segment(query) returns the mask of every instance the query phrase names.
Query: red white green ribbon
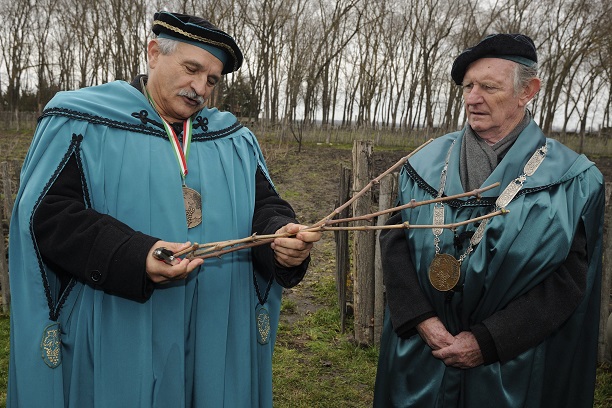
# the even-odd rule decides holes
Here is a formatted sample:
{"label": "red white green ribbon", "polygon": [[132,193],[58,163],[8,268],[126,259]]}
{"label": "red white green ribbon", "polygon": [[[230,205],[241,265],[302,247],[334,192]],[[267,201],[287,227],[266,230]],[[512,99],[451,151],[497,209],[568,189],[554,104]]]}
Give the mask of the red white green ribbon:
{"label": "red white green ribbon", "polygon": [[[190,116],[183,124],[183,141],[182,148],[176,133],[170,124],[160,115],[169,140],[170,141],[178,163],[180,168],[182,178],[184,185],[185,178],[188,173],[187,160],[189,155],[192,138],[192,119]],[[156,105],[145,87],[147,97],[153,107],[157,110]]]}
{"label": "red white green ribbon", "polygon": [[187,160],[189,154],[192,136],[192,120],[191,117],[183,122],[183,143],[182,147],[174,129],[162,118],[163,124],[169,139],[172,145],[174,153],[180,168],[182,179],[183,177],[183,181],[188,173]]}

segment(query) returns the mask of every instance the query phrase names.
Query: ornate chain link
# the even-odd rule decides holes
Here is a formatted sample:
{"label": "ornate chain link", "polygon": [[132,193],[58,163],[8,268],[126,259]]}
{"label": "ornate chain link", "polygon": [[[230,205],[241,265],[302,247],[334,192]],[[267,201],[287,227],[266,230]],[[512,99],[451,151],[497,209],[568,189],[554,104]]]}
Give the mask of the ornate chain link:
{"label": "ornate chain link", "polygon": [[[518,177],[509,183],[497,199],[495,205],[496,210],[505,208],[514,198],[522,188],[528,176],[532,176],[544,160],[547,153],[547,145],[545,144],[535,151],[524,167],[523,174]],[[473,248],[480,242],[484,235],[485,229],[488,223],[489,219],[485,219],[480,224],[470,239],[470,244],[464,253],[459,257],[458,261],[460,264],[473,252]],[[440,186],[438,192],[437,198],[441,198],[445,189],[449,162],[451,153],[454,145],[457,139],[455,139],[451,145],[446,156],[445,163],[440,178]],[[444,205],[437,202],[434,206],[433,225],[444,225]],[[433,228],[435,253],[440,255],[440,236],[442,233],[442,228]]]}

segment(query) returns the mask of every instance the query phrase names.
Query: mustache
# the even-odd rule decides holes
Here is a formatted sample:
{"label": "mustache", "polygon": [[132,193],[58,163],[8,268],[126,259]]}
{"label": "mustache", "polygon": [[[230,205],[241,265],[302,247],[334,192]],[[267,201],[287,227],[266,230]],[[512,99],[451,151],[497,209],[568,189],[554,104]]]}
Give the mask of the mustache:
{"label": "mustache", "polygon": [[197,101],[199,105],[204,105],[205,101],[204,97],[203,97],[192,90],[182,89],[184,90],[179,91],[178,95],[186,97],[193,100]]}

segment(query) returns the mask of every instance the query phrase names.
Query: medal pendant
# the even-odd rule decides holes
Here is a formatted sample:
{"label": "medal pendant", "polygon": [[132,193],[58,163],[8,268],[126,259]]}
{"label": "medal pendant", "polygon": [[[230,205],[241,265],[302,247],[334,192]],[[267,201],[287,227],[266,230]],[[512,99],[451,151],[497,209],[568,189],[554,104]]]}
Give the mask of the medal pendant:
{"label": "medal pendant", "polygon": [[41,348],[42,358],[46,365],[51,368],[56,368],[61,364],[62,360],[60,325],[59,323],[54,323],[45,327],[42,337],[41,344]]}
{"label": "medal pendant", "polygon": [[439,291],[445,292],[454,288],[459,281],[460,273],[460,262],[452,256],[447,254],[436,254],[429,267],[429,280],[433,287]]}
{"label": "medal pendant", "polygon": [[268,312],[266,308],[259,303],[256,308],[256,315],[257,335],[257,339],[259,344],[264,345],[268,344],[270,336],[270,317]]}
{"label": "medal pendant", "polygon": [[183,193],[186,215],[187,224],[188,228],[192,228],[198,226],[202,221],[202,202],[201,195],[196,191],[188,187],[183,186]]}

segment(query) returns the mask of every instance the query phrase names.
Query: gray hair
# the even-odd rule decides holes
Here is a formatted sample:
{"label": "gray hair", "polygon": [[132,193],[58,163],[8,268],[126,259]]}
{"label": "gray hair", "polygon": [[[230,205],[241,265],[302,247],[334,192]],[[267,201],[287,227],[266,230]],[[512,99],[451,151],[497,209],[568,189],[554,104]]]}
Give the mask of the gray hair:
{"label": "gray hair", "polygon": [[537,63],[530,67],[517,63],[514,73],[514,91],[517,95],[523,88],[527,86],[530,81],[538,78],[538,68]]}
{"label": "gray hair", "polygon": [[178,41],[172,39],[166,38],[158,38],[160,37],[156,38],[156,39],[158,43],[161,54],[165,55],[172,54],[176,49],[178,45]]}

